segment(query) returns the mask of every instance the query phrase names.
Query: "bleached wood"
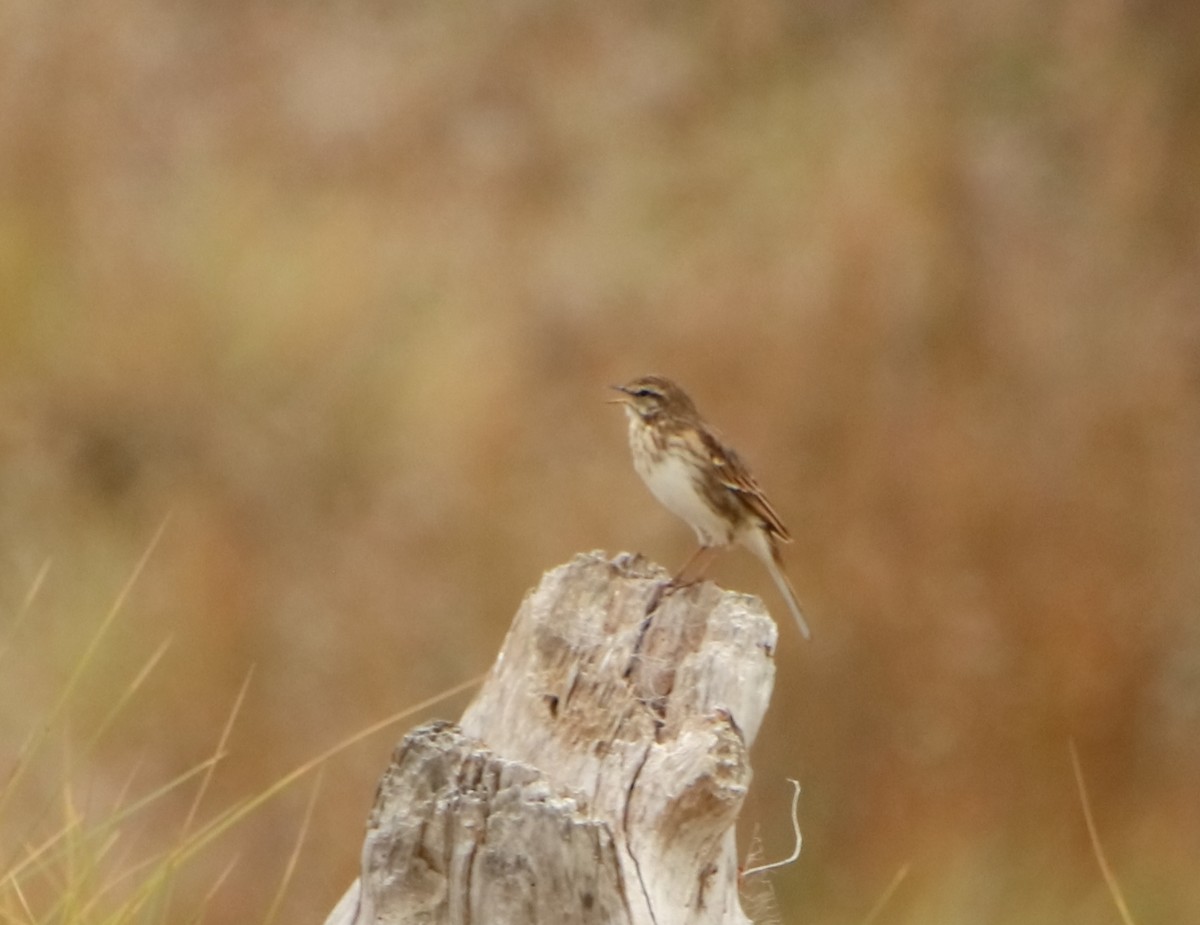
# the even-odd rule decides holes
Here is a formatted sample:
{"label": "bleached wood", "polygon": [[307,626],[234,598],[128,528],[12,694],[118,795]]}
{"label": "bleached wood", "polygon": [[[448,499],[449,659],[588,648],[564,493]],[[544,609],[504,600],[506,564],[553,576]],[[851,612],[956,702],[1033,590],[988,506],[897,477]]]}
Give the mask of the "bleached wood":
{"label": "bleached wood", "polygon": [[363,853],[363,877],[330,914],[325,925],[415,925],[625,923],[632,925],[748,924],[738,901],[734,824],[751,778],[747,752],[760,726],[773,684],[776,629],[759,600],[704,584],[666,594],[648,619],[645,612],[668,574],[637,556],[591,553],[553,570],[523,602],[492,670],[458,727],[444,722],[418,728],[401,743],[380,786]]}

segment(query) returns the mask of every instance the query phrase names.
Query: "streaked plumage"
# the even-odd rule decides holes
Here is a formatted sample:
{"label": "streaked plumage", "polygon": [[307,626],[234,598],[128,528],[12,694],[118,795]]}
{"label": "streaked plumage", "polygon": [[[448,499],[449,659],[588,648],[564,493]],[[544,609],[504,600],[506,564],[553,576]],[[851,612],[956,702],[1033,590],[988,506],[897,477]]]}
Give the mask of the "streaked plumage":
{"label": "streaked plumage", "polygon": [[695,530],[701,548],[675,578],[680,581],[692,562],[705,558],[709,551],[740,543],[762,560],[782,593],[805,639],[811,636],[793,589],[784,572],[778,544],[792,541],[789,533],[742,460],[700,416],[689,396],[677,385],[665,377],[649,375],[615,388],[623,395],[617,401],[624,404],[629,422],[629,439],[635,468],[656,499]]}

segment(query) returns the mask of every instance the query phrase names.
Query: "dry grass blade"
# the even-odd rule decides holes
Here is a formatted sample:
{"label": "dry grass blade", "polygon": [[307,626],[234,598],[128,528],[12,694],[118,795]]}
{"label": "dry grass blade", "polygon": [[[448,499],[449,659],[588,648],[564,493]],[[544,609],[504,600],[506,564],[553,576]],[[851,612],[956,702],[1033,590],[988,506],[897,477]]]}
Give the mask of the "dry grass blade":
{"label": "dry grass blade", "polygon": [[[36,918],[22,889],[19,882],[15,880],[8,884],[13,891],[20,905],[22,911],[27,918],[29,923],[36,923]],[[17,922],[15,918],[11,921]]]}
{"label": "dry grass blade", "polygon": [[63,687],[57,701],[35,731],[23,744],[6,782],[0,790],[0,815],[16,790],[18,784],[49,731],[55,725],[73,696],[76,688],[93,660],[101,644],[124,605],[162,538],[170,519],[169,513],[162,521],[115,598]]}
{"label": "dry grass blade", "polygon": [[171,639],[165,639],[146,661],[135,677],[116,700],[105,716],[96,726],[85,747],[85,755],[97,744],[119,715],[141,687],[170,647]]}
{"label": "dry grass blade", "polygon": [[862,925],[873,925],[902,882],[906,879],[911,866],[908,862],[900,867],[863,921]]}
{"label": "dry grass blade", "polygon": [[485,677],[483,673],[428,698],[381,720],[343,740],[288,773],[265,790],[236,804],[194,832],[187,842],[172,853],[172,864],[181,863],[195,854],[264,803],[280,793],[303,776],[338,754],[365,739],[442,701],[479,685]]}
{"label": "dry grass blade", "polygon": [[798,802],[801,791],[800,783],[796,780],[789,778],[789,782],[793,785],[794,789],[791,806],[791,817],[794,834],[794,849],[791,855],[783,860],[751,868],[742,872],[741,877],[745,879],[754,875],[794,863],[800,856],[802,845],[802,837],[798,821]]}
{"label": "dry grass blade", "polygon": [[[216,748],[216,754],[225,754],[228,741],[237,717],[240,713],[254,670],[252,666],[245,676],[226,721]],[[184,822],[181,835],[184,840],[190,831],[201,804],[210,784],[216,765],[215,760],[209,767],[204,775]]]}
{"label": "dry grass blade", "polygon": [[278,888],[263,921],[265,925],[271,925],[276,918],[294,874],[302,847],[305,841],[323,779],[323,769],[319,769],[310,794],[303,819]]}
{"label": "dry grass blade", "polygon": [[[98,832],[108,829],[133,816],[151,804],[162,798],[224,757],[220,754],[216,754],[179,775],[128,806],[117,811],[92,830],[85,832],[85,837],[92,837]],[[4,878],[10,882],[16,882],[25,871],[48,855],[74,831],[81,830],[80,820],[72,818],[61,828],[36,847],[26,852],[25,857],[4,870]],[[130,868],[129,874],[135,873],[140,868]]]}
{"label": "dry grass blade", "polygon": [[189,925],[195,925],[203,920],[206,909],[234,869],[238,866],[239,858],[235,856],[231,859],[218,876],[198,904],[194,914],[189,921]]}
{"label": "dry grass blade", "polygon": [[1108,862],[1101,843],[1095,823],[1076,746],[1073,739],[1068,742],[1076,784],[1093,854],[1097,862],[1104,880],[1123,923],[1127,925],[1136,925],[1127,905],[1119,884]]}
{"label": "dry grass blade", "polygon": [[[6,629],[6,633],[10,636],[17,631],[27,617],[38,594],[43,585],[51,567],[51,559],[47,558],[39,569],[29,587],[11,623]],[[0,660],[1,662],[11,646],[7,642],[0,646]]]}

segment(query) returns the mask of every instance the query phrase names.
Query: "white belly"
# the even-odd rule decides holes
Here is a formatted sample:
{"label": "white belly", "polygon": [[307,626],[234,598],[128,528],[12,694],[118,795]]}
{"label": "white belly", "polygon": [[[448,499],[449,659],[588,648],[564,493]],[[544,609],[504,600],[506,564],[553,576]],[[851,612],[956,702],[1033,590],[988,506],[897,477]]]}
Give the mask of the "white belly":
{"label": "white belly", "polygon": [[696,531],[699,542],[706,546],[728,545],[732,539],[729,524],[708,506],[696,489],[688,466],[669,453],[662,462],[652,466],[639,454],[635,454],[635,467],[652,493],[663,506],[690,525]]}

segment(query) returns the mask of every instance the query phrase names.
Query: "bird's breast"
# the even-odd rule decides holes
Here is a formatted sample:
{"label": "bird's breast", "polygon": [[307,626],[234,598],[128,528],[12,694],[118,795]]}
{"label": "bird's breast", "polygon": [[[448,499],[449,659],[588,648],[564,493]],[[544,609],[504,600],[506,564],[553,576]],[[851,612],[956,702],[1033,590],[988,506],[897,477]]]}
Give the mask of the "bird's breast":
{"label": "bird's breast", "polygon": [[[733,539],[734,525],[720,510],[722,505],[707,497],[702,488],[701,474],[688,458],[688,446],[673,446],[669,437],[664,446],[659,446],[653,434],[646,427],[631,428],[631,442],[635,468],[651,492],[662,505],[693,528],[703,545],[728,545]],[[718,493],[725,493],[727,489],[717,488]]]}

